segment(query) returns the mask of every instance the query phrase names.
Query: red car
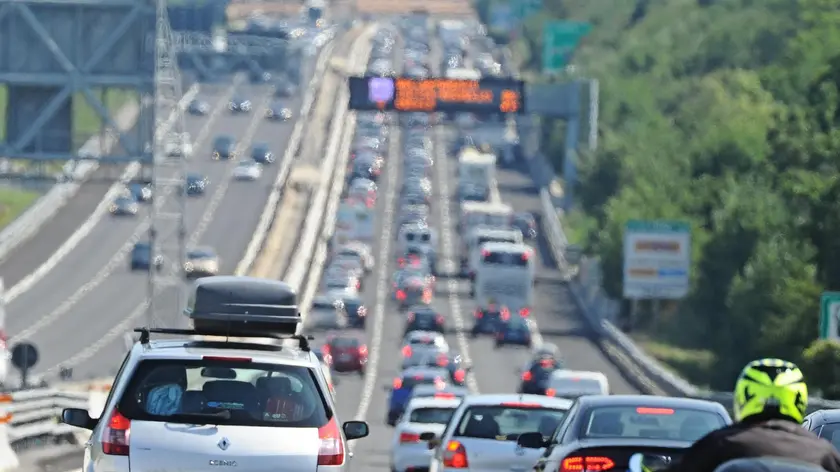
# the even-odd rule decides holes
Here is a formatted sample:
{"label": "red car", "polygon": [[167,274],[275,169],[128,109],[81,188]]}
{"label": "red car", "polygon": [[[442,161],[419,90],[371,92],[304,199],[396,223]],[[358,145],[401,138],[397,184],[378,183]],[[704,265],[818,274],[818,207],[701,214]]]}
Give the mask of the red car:
{"label": "red car", "polygon": [[368,351],[367,346],[358,339],[354,337],[344,336],[337,336],[329,338],[324,348],[331,358],[333,369],[337,372],[356,372],[363,376],[365,372],[365,367],[368,360]]}

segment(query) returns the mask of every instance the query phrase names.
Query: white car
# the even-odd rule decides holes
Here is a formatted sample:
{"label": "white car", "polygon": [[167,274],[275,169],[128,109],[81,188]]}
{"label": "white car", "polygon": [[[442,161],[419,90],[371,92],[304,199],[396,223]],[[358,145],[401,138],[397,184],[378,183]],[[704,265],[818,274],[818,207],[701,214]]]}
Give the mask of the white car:
{"label": "white car", "polygon": [[431,432],[438,436],[442,434],[451,416],[462,401],[458,399],[416,398],[410,401],[405,412],[396,426],[392,442],[390,463],[392,471],[401,472],[428,467],[432,454],[428,447],[427,442],[421,440],[420,435],[425,432]]}
{"label": "white car", "polygon": [[430,331],[410,331],[405,337],[402,342],[403,348],[403,353],[405,356],[407,352],[406,348],[425,347],[433,348],[438,351],[436,352],[445,353],[449,352],[449,346],[443,334],[438,332]]}
{"label": "white car", "polygon": [[168,157],[188,157],[192,155],[193,147],[189,133],[183,133],[182,135],[174,137],[174,138],[165,143],[165,152]]}
{"label": "white car", "polygon": [[263,171],[262,164],[254,161],[243,161],[238,163],[233,172],[233,178],[238,180],[257,181],[261,176]]}
{"label": "white car", "polygon": [[574,398],[586,395],[609,395],[610,390],[607,377],[602,372],[582,371],[577,371],[560,369],[551,373],[546,383],[546,395],[551,397]]}
{"label": "white car", "polygon": [[322,287],[323,291],[343,291],[350,295],[357,294],[361,287],[361,279],[350,271],[344,269],[339,267],[335,267],[325,273],[323,278]]}
{"label": "white car", "polygon": [[346,327],[347,321],[343,314],[338,301],[335,297],[328,295],[319,295],[314,298],[309,311],[306,323],[309,329],[340,329]]}
{"label": "white car", "polygon": [[350,256],[356,256],[361,259],[366,272],[371,272],[375,265],[375,259],[372,253],[370,246],[364,243],[354,241],[339,247],[334,257],[340,257],[345,255]]}

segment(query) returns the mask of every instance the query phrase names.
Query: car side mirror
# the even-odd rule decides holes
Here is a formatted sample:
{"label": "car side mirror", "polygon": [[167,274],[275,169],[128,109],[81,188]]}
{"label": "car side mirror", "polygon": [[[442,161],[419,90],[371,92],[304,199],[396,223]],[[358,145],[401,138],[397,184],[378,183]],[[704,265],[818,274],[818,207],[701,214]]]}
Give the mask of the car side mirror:
{"label": "car side mirror", "polygon": [[527,433],[524,433],[519,436],[517,440],[517,445],[524,448],[533,449],[538,449],[546,446],[546,442],[542,434],[538,432],[531,432]]}
{"label": "car side mirror", "polygon": [[344,432],[347,440],[351,440],[363,438],[369,435],[369,427],[367,423],[363,421],[345,421],[342,426]]}
{"label": "car side mirror", "polygon": [[67,408],[62,411],[61,421],[66,424],[89,430],[93,430],[97,424],[98,420],[91,418],[88,411],[86,409],[74,408]]}

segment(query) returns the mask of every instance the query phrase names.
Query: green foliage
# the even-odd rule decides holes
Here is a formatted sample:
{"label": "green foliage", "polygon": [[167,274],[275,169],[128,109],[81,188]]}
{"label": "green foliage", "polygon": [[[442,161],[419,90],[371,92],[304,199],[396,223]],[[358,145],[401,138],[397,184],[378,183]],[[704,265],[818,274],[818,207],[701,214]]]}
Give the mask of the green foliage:
{"label": "green foliage", "polygon": [[804,352],[801,367],[813,394],[815,390],[820,392],[828,398],[840,398],[840,343],[828,340],[818,340],[811,344]]}
{"label": "green foliage", "polygon": [[[782,356],[809,366],[812,382],[824,372],[822,365],[840,366],[840,347],[812,342],[817,336],[818,297],[823,290],[840,288],[840,64],[840,0],[545,0],[545,12],[525,22],[524,37],[511,47],[523,68],[536,72],[540,62],[542,23],[557,19],[591,22],[594,28],[574,56],[577,74],[600,79],[600,150],[579,159],[580,182],[576,194],[581,216],[574,215],[566,224],[579,224],[575,238],[601,257],[606,291],[616,298],[622,294],[623,228],[628,219],[677,219],[691,223],[693,259],[692,291],[673,316],[641,329],[659,340],[650,348],[665,353],[664,340],[689,349],[711,350],[714,369],[687,367],[687,362],[671,361],[674,368],[691,370],[692,379],[722,389],[731,388],[732,379],[749,359],[766,356]],[[563,125],[544,119],[546,153],[561,171],[565,136]],[[840,397],[840,370],[818,387],[828,395]]]}

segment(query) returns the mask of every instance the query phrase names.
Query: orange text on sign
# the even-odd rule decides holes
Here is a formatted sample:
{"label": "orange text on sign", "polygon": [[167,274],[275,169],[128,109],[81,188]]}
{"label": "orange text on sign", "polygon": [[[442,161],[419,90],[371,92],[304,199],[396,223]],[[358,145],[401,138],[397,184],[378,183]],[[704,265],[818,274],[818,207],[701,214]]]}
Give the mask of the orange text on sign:
{"label": "orange text on sign", "polygon": [[[437,102],[493,105],[494,101],[493,91],[481,89],[478,81],[451,80],[441,79],[423,80],[395,79],[395,98],[394,105],[395,109],[405,111],[435,111]],[[517,112],[519,108],[519,93],[509,90],[503,90],[500,97],[500,111],[507,113]]]}

